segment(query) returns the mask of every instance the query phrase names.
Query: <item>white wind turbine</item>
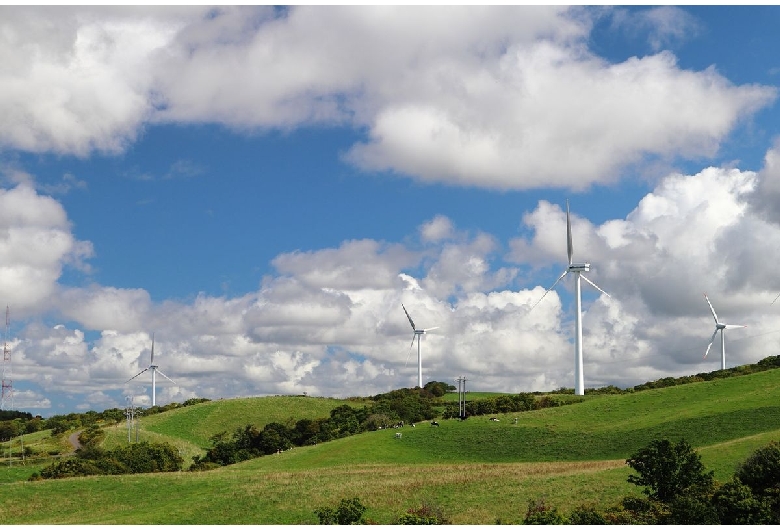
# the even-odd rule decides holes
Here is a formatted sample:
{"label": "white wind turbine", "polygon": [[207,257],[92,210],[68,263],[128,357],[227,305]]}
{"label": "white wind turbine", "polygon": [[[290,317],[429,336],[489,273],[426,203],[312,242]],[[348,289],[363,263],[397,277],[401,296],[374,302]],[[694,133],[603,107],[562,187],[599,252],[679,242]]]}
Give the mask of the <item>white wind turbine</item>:
{"label": "white wind turbine", "polygon": [[156,374],[158,373],[173,383],[176,384],[175,382],[159,370],[157,365],[154,364],[154,333],[152,339],[152,343],[150,359],[150,365],[134,376],[125,382],[127,383],[134,379],[146,371],[151,369],[152,377],[152,407],[156,406]]}
{"label": "white wind turbine", "polygon": [[417,339],[418,345],[417,359],[418,363],[418,387],[423,389],[422,380],[422,369],[420,347],[420,339],[422,335],[429,331],[440,328],[438,326],[430,328],[424,329],[417,329],[413,321],[408,312],[402,303],[402,307],[410,323],[414,333],[410,348],[413,346],[415,339]]}
{"label": "white wind turbine", "polygon": [[582,324],[581,301],[581,284],[580,279],[584,279],[599,291],[608,296],[611,296],[582,274],[584,272],[589,272],[590,263],[572,263],[573,251],[573,247],[569,208],[569,204],[567,199],[566,203],[567,225],[567,242],[568,266],[555,282],[531,308],[531,310],[538,305],[541,301],[555,286],[562,279],[569,273],[573,273],[574,277],[575,295],[575,395],[584,395],[583,355],[582,346]]}
{"label": "white wind turbine", "polygon": [[705,292],[704,296],[709,306],[715,321],[715,330],[708,345],[704,355],[705,359],[707,355],[719,330],[721,333],[721,369],[726,370],[725,351],[725,330],[729,329],[744,328],[748,326],[744,325],[740,325],[726,324],[719,322],[717,315]]}

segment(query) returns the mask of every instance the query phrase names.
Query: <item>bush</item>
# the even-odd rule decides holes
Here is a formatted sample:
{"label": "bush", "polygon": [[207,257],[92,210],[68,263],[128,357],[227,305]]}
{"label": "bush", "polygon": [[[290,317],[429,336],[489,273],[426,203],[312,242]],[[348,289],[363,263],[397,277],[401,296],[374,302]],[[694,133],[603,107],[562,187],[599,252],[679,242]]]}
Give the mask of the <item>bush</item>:
{"label": "bush", "polygon": [[573,510],[568,519],[568,523],[572,525],[602,525],[607,524],[607,521],[603,515],[596,510],[596,508],[590,505],[584,505],[577,507]]}
{"label": "bush", "polygon": [[441,525],[450,524],[450,522],[444,515],[440,508],[427,502],[423,502],[420,508],[414,508],[409,510],[398,518],[397,524],[402,525]]}
{"label": "bush", "polygon": [[319,524],[326,525],[339,525],[364,524],[363,514],[366,508],[357,497],[352,499],[342,499],[336,508],[322,507],[315,509],[315,513],[319,519]]}
{"label": "bush", "polygon": [[660,520],[665,513],[663,505],[653,500],[631,496],[625,496],[618,506],[611,508],[606,511],[604,516],[608,524],[633,525],[651,525],[658,524]]}
{"label": "bush", "polygon": [[45,479],[93,475],[113,475],[133,473],[163,472],[180,470],[183,461],[176,448],[166,443],[153,443],[143,442],[109,451],[105,451],[95,447],[85,447],[76,452],[76,457],[51,464],[40,471],[40,476]]}
{"label": "bush", "polygon": [[532,525],[566,524],[565,518],[557,512],[557,508],[547,506],[544,500],[530,500],[523,524]]}
{"label": "bush", "polygon": [[683,495],[675,498],[669,505],[669,513],[660,519],[663,524],[674,525],[690,525],[694,524],[709,525],[719,524],[720,522],[717,512],[707,496],[689,496]]}

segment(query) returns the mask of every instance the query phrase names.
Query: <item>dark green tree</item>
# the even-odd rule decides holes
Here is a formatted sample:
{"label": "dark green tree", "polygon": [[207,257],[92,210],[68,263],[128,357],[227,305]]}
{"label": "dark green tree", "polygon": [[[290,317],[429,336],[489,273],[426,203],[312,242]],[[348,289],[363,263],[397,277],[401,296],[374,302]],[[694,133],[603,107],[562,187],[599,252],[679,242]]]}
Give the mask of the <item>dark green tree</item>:
{"label": "dark green tree", "polygon": [[713,504],[717,512],[720,524],[737,525],[771,524],[775,522],[770,501],[760,496],[755,496],[749,487],[741,483],[740,479],[736,477],[731,481],[724,484],[713,494]]}
{"label": "dark green tree", "polygon": [[694,497],[711,493],[714,488],[713,471],[706,472],[699,456],[686,441],[681,440],[675,444],[666,439],[651,441],[649,445],[639,450],[627,460],[627,464],[639,474],[629,475],[628,482],[645,487],[643,491],[650,499],[665,503],[669,503],[679,496],[687,495]]}
{"label": "dark green tree", "polygon": [[742,484],[748,486],[755,495],[770,496],[777,496],[780,491],[780,442],[775,441],[753,452],[737,469],[736,476]]}

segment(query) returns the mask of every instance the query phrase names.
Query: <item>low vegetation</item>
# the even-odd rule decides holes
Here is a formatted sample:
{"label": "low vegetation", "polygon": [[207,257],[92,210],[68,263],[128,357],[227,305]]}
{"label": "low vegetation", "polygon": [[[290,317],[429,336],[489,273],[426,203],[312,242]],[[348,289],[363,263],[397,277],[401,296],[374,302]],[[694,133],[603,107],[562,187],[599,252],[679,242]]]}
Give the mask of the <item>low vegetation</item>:
{"label": "low vegetation", "polygon": [[[296,426],[332,422],[344,434],[357,427],[357,433],[287,449],[205,472],[152,472],[120,476],[73,476],[56,480],[20,482],[48,466],[18,466],[18,459],[1,468],[0,519],[9,524],[311,524],[319,522],[318,508],[338,510],[341,500],[356,500],[364,509],[360,520],[366,523],[451,524],[517,523],[540,521],[591,524],[602,522],[722,521],[762,522],[777,514],[777,483],[746,484],[751,476],[771,462],[780,440],[780,370],[760,370],[749,374],[636,391],[606,392],[583,397],[560,393],[546,397],[560,406],[474,415],[466,421],[443,418],[453,393],[437,396],[430,389],[402,390],[368,398],[341,400],[295,396],[211,401],[142,417],[139,443],[128,443],[128,432],[120,423],[87,422],[51,437],[52,429],[24,435],[26,445],[36,435],[38,443],[63,440],[66,433],[78,432],[84,448],[70,459],[99,454],[94,463],[116,449],[168,441],[180,456],[185,445],[201,459],[220,441],[231,442],[239,430],[259,448],[264,430],[295,439]],[[655,483],[640,484],[642,474],[628,462],[648,448],[683,455],[695,450],[713,487],[685,488],[670,501],[657,496]],[[425,401],[440,425],[399,423],[406,412],[425,411]],[[468,400],[507,404],[500,396],[473,393]],[[547,396],[519,395],[518,402],[535,404]],[[144,502],[154,490],[155,503]],[[364,428],[373,414],[373,429]],[[393,430],[378,429],[389,421]],[[670,446],[651,445],[666,440]]]}

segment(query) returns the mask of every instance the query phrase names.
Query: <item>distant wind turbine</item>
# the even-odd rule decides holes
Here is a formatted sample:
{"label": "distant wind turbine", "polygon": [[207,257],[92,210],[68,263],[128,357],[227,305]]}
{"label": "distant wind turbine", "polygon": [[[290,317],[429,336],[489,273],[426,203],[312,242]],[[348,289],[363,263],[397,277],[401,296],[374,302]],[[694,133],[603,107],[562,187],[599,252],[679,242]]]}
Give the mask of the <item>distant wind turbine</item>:
{"label": "distant wind turbine", "polygon": [[151,370],[152,378],[152,407],[156,406],[156,374],[158,373],[173,383],[176,384],[175,382],[159,370],[157,365],[154,364],[154,333],[152,339],[152,343],[150,359],[150,365],[131,378],[125,383],[127,383],[139,376],[148,370]]}
{"label": "distant wind turbine", "polygon": [[414,333],[410,348],[413,346],[415,339],[417,339],[418,345],[417,359],[418,363],[418,387],[423,389],[422,380],[422,366],[421,362],[420,341],[421,336],[427,332],[439,328],[438,326],[425,329],[417,329],[413,321],[408,312],[402,303],[402,307],[410,323]]}
{"label": "distant wind turbine", "polygon": [[589,272],[590,263],[573,263],[573,247],[569,208],[569,204],[567,199],[566,204],[567,226],[567,244],[568,266],[555,282],[531,308],[532,311],[541,301],[555,286],[562,279],[569,273],[574,273],[575,298],[575,395],[584,395],[583,353],[582,348],[582,324],[581,301],[581,284],[580,279],[584,279],[599,291],[609,297],[610,295],[582,274],[584,272]]}
{"label": "distant wind turbine", "polygon": [[721,369],[726,370],[725,351],[725,330],[728,329],[745,328],[745,325],[740,325],[726,324],[719,322],[717,315],[705,292],[704,296],[709,306],[715,321],[715,330],[708,345],[703,358],[706,358],[719,330],[721,333]]}

